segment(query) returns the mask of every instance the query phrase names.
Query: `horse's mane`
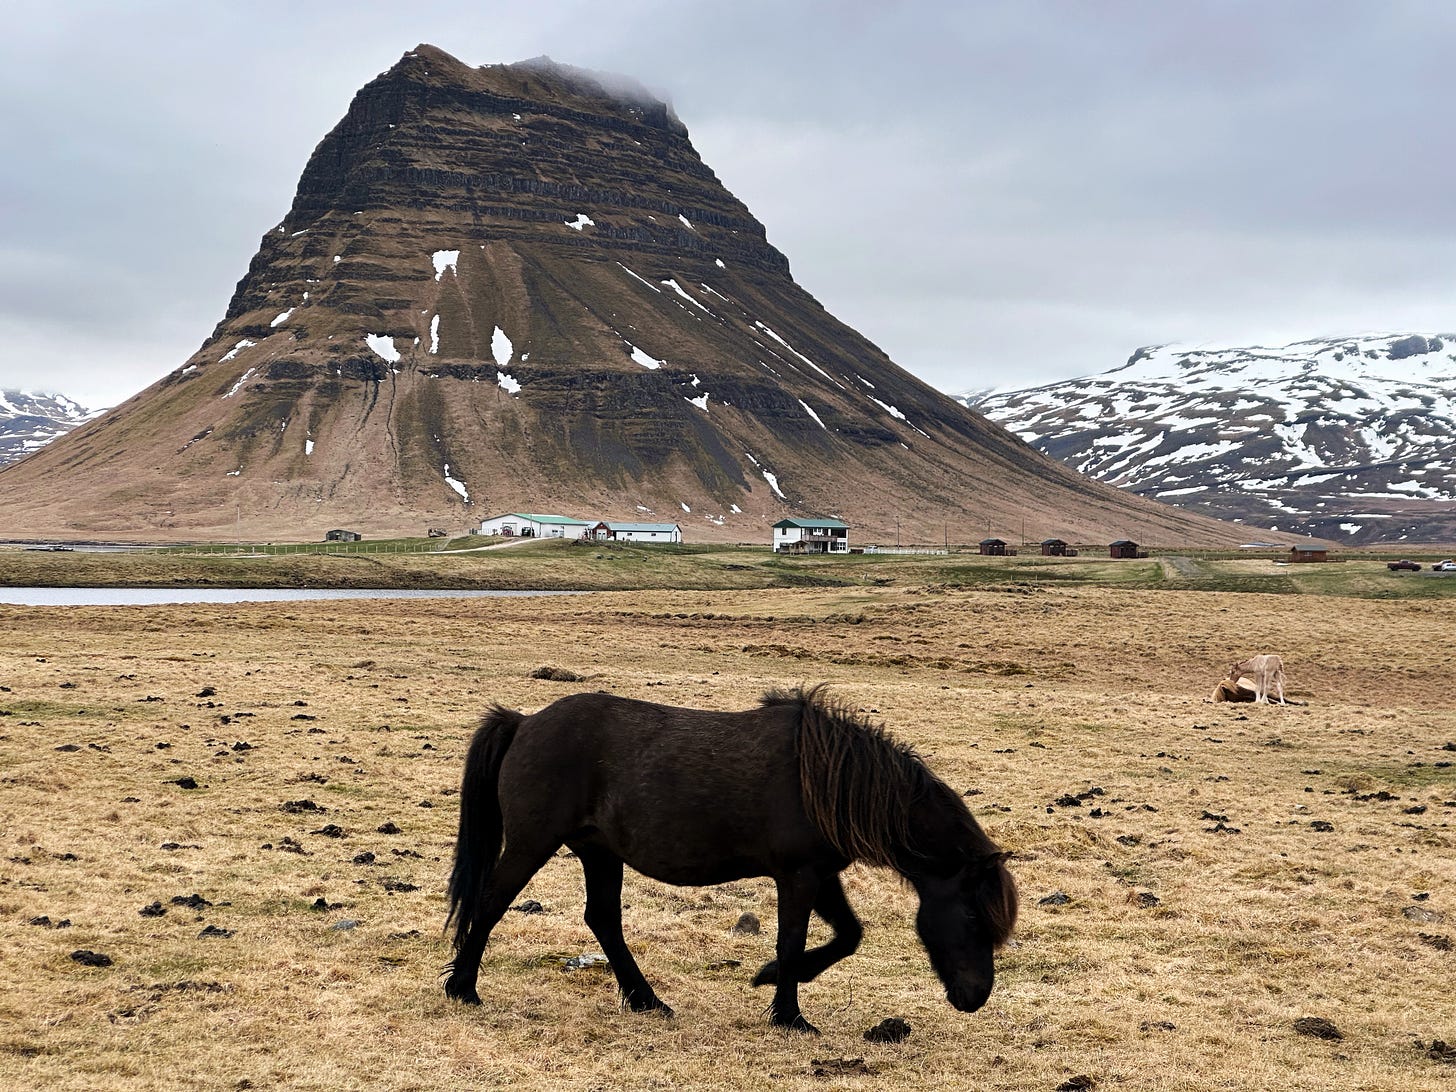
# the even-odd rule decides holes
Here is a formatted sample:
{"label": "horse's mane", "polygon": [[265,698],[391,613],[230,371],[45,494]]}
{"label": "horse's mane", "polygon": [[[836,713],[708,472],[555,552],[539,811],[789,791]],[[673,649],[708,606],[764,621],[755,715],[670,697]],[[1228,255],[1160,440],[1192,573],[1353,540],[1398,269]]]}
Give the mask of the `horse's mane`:
{"label": "horse's mane", "polygon": [[[971,860],[996,855],[997,847],[983,832],[958,795],[931,772],[911,747],[894,739],[884,730],[824,693],[824,683],[808,688],[770,692],[763,697],[764,706],[798,705],[800,709],[797,744],[802,801],[809,818],[835,849],[849,859],[889,867],[907,875],[928,871],[952,871]],[[911,823],[913,805],[929,805],[937,822],[935,830],[916,829]]]}

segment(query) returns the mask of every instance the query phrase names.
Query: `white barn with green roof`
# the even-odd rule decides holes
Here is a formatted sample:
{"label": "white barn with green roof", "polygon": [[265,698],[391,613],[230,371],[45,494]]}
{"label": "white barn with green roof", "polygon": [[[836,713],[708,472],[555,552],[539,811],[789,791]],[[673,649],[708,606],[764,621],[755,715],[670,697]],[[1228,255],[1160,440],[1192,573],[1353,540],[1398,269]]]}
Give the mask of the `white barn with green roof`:
{"label": "white barn with green roof", "polygon": [[579,539],[593,526],[595,522],[560,515],[525,513],[508,513],[483,520],[479,534],[490,536]]}
{"label": "white barn with green roof", "polygon": [[804,553],[849,553],[848,524],[838,519],[814,519],[786,518],[773,525],[773,552]]}

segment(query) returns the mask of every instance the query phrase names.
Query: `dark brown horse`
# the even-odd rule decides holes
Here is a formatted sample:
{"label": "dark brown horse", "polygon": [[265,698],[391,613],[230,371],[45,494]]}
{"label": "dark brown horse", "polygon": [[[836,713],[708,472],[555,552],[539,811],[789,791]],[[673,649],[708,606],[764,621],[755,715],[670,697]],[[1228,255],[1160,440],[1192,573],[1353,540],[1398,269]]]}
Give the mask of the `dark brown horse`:
{"label": "dark brown horse", "polygon": [[[800,1010],[797,988],[856,950],[863,931],[845,896],[838,874],[855,860],[895,869],[920,895],[916,928],[953,1007],[968,1012],[983,1006],[993,986],[993,953],[1009,936],[1018,910],[1015,887],[999,848],[985,835],[958,795],[929,771],[915,753],[815,689],[767,694],[759,708],[734,714],[676,708],[600,694],[574,694],[529,717],[497,705],[486,715],[469,748],[460,795],[460,827],[449,891],[456,952],[445,988],[450,997],[479,1004],[476,975],[491,931],[532,876],[565,844],[578,855],[586,881],[585,919],[609,961],[628,1007],[671,1013],[641,973],[623,938],[620,899],[624,865],[671,885],[708,885],[759,876],[773,877],[778,890],[777,958],[761,967],[752,984],[776,986],[769,1012],[775,1025],[815,1032]],[[805,951],[811,910],[832,927],[834,936],[824,945]]]}

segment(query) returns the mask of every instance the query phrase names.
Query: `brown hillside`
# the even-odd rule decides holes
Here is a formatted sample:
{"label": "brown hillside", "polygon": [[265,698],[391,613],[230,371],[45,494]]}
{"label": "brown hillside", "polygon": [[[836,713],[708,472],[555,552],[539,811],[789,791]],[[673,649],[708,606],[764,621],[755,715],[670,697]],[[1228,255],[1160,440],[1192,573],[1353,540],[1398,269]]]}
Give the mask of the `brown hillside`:
{"label": "brown hillside", "polygon": [[861,540],[972,541],[986,535],[1095,541],[1124,536],[1159,543],[1238,541],[1247,531],[1141,500],[1078,476],[902,370],[798,287],[761,226],[697,156],[682,125],[665,103],[545,59],[476,69],[423,45],[362,89],[307,163],[290,213],[267,234],[216,330],[192,358],[147,390],[0,474],[0,535],[134,538],[312,538],[337,525],[375,535],[464,528],[495,512],[522,510],[680,521],[687,539],[765,540],[767,526],[787,515],[841,515]]}

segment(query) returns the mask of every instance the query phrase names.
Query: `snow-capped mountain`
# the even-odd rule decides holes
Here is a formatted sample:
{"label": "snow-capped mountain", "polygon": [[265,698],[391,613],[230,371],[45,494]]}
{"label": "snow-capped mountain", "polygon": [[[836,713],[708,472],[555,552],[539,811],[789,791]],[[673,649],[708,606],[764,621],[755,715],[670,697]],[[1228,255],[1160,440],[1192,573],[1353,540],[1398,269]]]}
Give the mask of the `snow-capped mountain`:
{"label": "snow-capped mountain", "polygon": [[0,388],[0,465],[11,464],[101,412],[89,410],[75,402],[60,395]]}
{"label": "snow-capped mountain", "polygon": [[962,396],[963,400],[1038,448],[1090,476],[1172,504],[1254,526],[1349,542],[1456,541],[1456,334],[1371,335],[1314,340],[1273,348],[1193,348],[1172,345],[1140,349],[1121,367],[1094,376],[1031,389]]}

